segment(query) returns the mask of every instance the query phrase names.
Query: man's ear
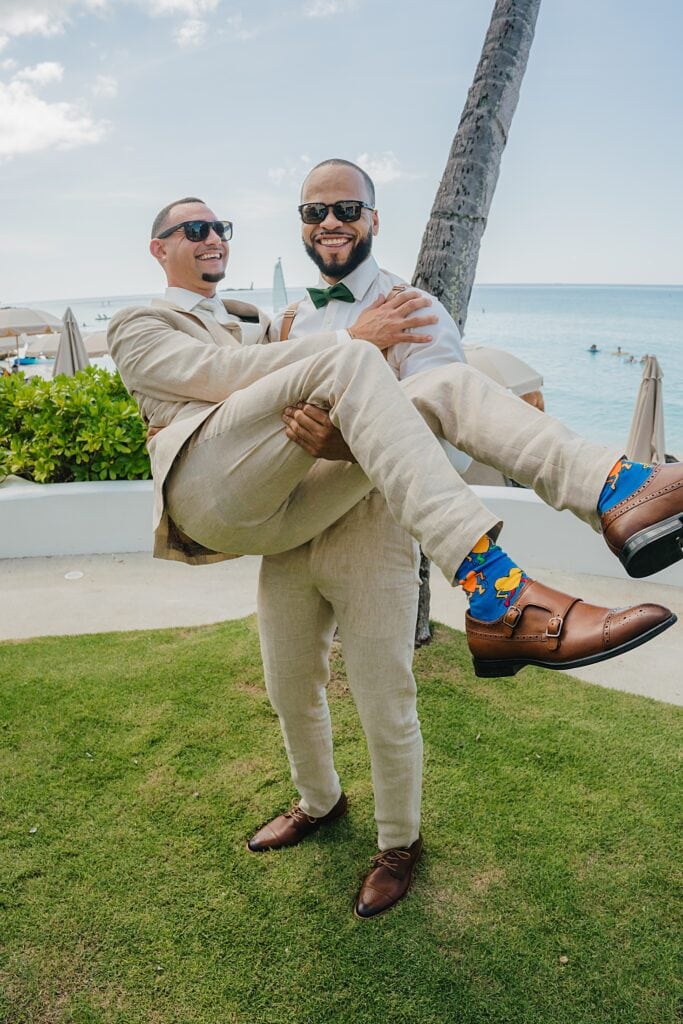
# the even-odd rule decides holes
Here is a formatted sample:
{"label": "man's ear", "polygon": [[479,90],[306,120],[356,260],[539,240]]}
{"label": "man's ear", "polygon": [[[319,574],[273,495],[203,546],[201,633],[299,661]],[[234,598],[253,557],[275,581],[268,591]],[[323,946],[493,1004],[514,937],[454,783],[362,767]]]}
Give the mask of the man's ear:
{"label": "man's ear", "polygon": [[374,210],[372,214],[372,232],[373,236],[377,236],[379,229],[379,215],[377,210]]}
{"label": "man's ear", "polygon": [[157,238],[153,238],[150,242],[149,249],[151,255],[161,263],[165,262],[166,250],[163,241]]}

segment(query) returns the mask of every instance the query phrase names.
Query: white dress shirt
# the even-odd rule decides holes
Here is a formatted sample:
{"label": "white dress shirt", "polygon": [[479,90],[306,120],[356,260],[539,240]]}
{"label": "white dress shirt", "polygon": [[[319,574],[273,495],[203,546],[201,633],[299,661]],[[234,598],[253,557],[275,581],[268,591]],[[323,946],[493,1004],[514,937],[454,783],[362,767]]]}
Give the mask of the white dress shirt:
{"label": "white dress shirt", "polygon": [[219,324],[226,326],[239,326],[239,337],[243,345],[257,344],[263,341],[261,324],[255,323],[245,323],[233,314],[229,313],[221,299],[217,295],[210,298],[180,287],[166,287],[165,298],[169,303],[188,312],[195,312],[201,318],[205,316],[213,317]]}
{"label": "white dress shirt", "polygon": [[167,287],[165,297],[168,302],[188,312],[192,311],[202,302],[204,312],[211,312],[219,324],[225,324],[237,322],[237,318],[230,315],[220,299],[216,296],[209,298],[201,294],[179,287]]}
{"label": "white dress shirt", "polygon": [[[289,337],[296,338],[319,331],[337,330],[341,341],[350,341],[350,337],[344,329],[353,325],[361,312],[382,295],[386,296],[396,284],[407,284],[402,279],[379,267],[374,257],[370,256],[342,280],[354,296],[355,302],[332,300],[324,307],[316,309],[308,293],[298,306]],[[387,361],[400,380],[418,373],[458,361],[466,362],[457,325],[440,302],[420,289],[414,289],[431,299],[431,306],[418,311],[416,315],[437,315],[438,323],[419,329],[417,333],[429,333],[433,339],[430,343],[399,343],[388,348]],[[442,444],[451,462],[458,472],[464,472],[471,462],[470,458],[442,439]],[[273,337],[278,338],[284,310],[275,315],[273,326]],[[325,288],[330,284],[320,276],[318,287]]]}

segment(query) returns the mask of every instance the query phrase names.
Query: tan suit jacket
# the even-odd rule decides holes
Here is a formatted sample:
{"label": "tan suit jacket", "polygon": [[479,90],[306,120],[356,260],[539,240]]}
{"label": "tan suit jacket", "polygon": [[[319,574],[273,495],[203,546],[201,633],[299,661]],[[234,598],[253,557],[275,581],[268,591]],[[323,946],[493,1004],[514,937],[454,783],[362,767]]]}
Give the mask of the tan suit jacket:
{"label": "tan suit jacket", "polygon": [[[284,345],[268,344],[270,321],[256,306],[234,300],[223,301],[232,321],[225,327],[203,311],[188,312],[164,300],[155,299],[149,307],[128,307],[114,315],[108,329],[108,343],[113,358],[127,388],[138,404],[142,417],[148,425],[163,428],[149,443],[154,485],[154,556],[200,564],[222,560],[235,556],[209,550],[179,532],[165,510],[164,483],[175,459],[186,442],[212,412],[231,395],[283,367],[335,345],[337,341],[337,332],[321,332]],[[243,341],[243,321],[250,321],[244,332],[251,335]]]}

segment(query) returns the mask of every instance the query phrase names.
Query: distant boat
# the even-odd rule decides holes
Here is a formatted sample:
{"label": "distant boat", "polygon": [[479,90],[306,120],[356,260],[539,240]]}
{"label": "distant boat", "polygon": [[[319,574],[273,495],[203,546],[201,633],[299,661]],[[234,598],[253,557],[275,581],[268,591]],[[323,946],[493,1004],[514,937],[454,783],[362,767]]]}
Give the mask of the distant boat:
{"label": "distant boat", "polygon": [[95,320],[100,321],[106,321],[111,319],[111,317],[106,314],[100,313],[99,313],[95,316]]}
{"label": "distant boat", "polygon": [[253,280],[249,286],[244,288],[240,287],[237,288],[233,287],[228,287],[220,289],[220,293],[227,292],[239,292],[250,291],[254,290],[254,285]]}
{"label": "distant boat", "polygon": [[273,308],[274,313],[277,313],[288,306],[288,299],[281,262],[281,258],[278,258],[274,268],[272,296]]}

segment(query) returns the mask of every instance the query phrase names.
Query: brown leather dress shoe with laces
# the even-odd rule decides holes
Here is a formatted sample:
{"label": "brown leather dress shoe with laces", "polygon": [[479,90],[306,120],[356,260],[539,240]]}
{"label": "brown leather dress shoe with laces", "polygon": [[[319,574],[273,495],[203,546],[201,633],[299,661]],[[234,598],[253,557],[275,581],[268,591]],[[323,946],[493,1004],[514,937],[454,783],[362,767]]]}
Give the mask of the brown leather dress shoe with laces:
{"label": "brown leather dress shoe with laces", "polygon": [[412,878],[414,868],[422,852],[423,844],[422,837],[418,838],[410,847],[390,849],[386,851],[381,851],[371,859],[372,867],[361,886],[354,909],[354,916],[360,919],[368,919],[376,917],[393,907],[408,891]]}
{"label": "brown leather dress shoe with laces", "polygon": [[603,536],[611,551],[618,556],[628,574],[635,578],[641,578],[657,572],[683,558],[683,463],[673,463],[655,467],[648,479],[634,493],[606,512],[601,518]]}
{"label": "brown leather dress shoe with laces", "polygon": [[315,818],[305,813],[298,804],[294,804],[291,809],[263,826],[247,843],[247,847],[251,852],[258,853],[296,845],[308,836],[317,831],[320,827],[331,823],[346,814],[348,805],[346,796],[342,793],[334,807],[323,817]]}
{"label": "brown leather dress shoe with laces", "polygon": [[500,677],[513,675],[528,665],[557,669],[577,668],[609,659],[645,643],[675,623],[677,616],[664,606],[648,604],[616,609],[594,606],[529,579],[512,604],[500,618],[492,622],[479,621],[466,613],[466,633],[476,675],[480,677]]}

